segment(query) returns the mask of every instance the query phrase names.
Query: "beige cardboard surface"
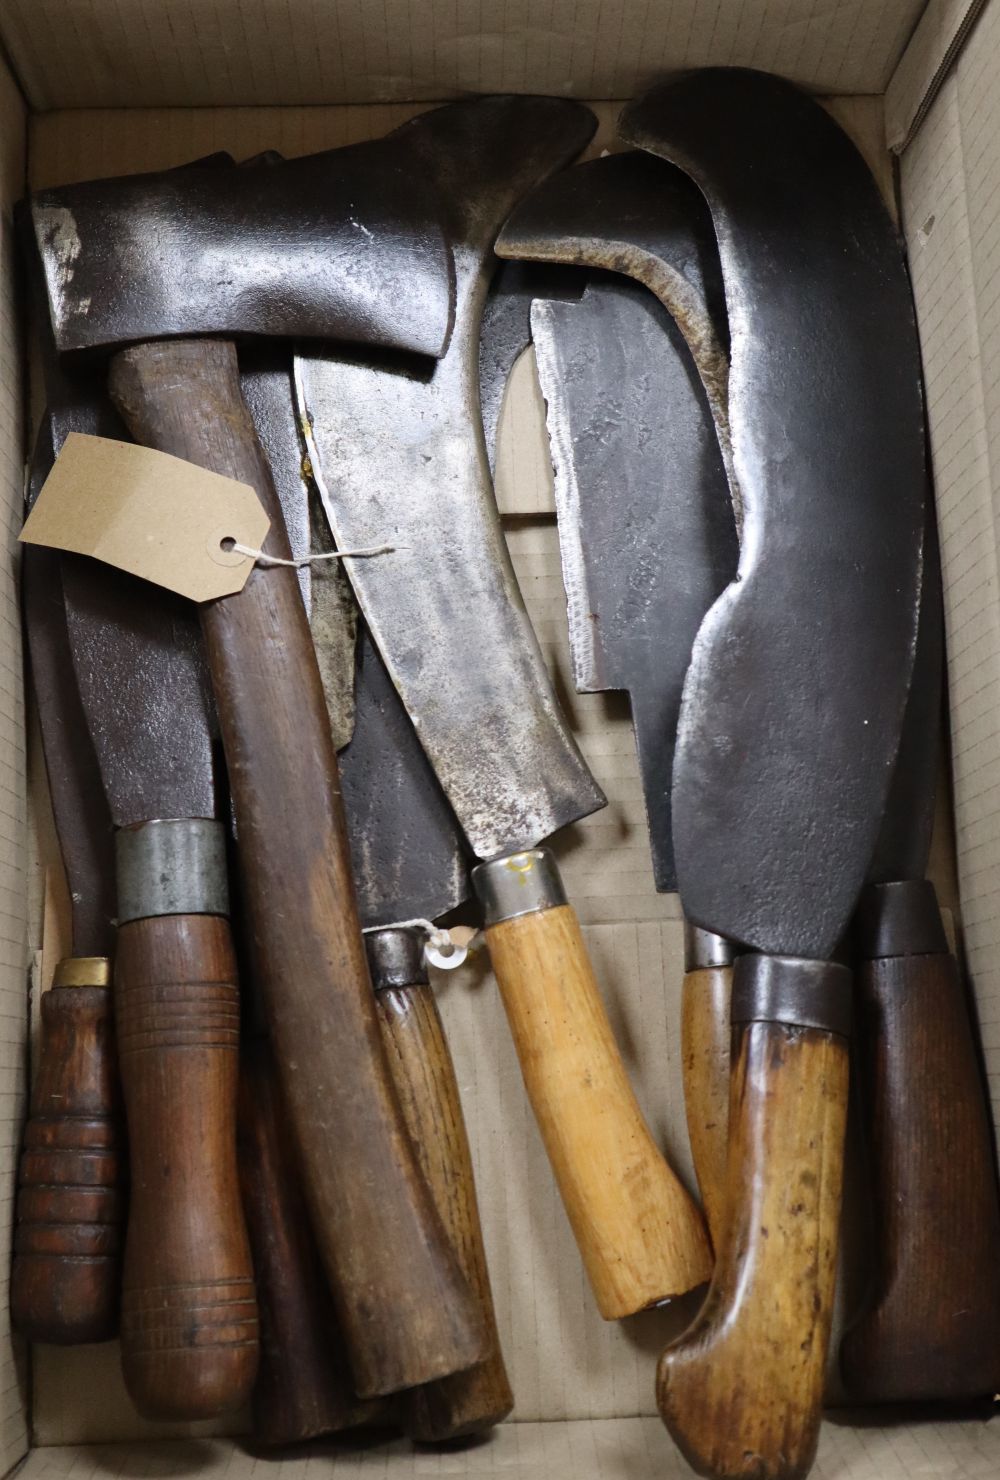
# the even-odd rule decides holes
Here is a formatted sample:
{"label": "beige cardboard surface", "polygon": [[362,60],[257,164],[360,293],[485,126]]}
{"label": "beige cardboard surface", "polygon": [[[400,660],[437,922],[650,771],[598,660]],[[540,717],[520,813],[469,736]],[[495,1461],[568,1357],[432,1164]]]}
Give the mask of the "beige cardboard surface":
{"label": "beige cardboard surface", "polygon": [[[16,535],[21,523],[23,439],[21,349],[13,300],[14,245],[11,206],[24,191],[25,121],[22,103],[6,69],[0,63],[0,1242],[7,1249],[11,1235],[14,1183],[26,1084],[26,1036],[28,1001],[27,902],[27,837],[25,807],[25,741]],[[0,1468],[5,1470],[23,1454],[27,1439],[22,1383],[10,1338],[7,1279],[0,1284]]]}
{"label": "beige cardboard surface", "polygon": [[923,8],[924,0],[851,0],[844,4],[814,0],[677,0],[654,5],[645,0],[417,0],[386,0],[377,6],[356,0],[71,0],[6,0],[0,11],[0,33],[33,108],[116,106],[341,103],[449,97],[464,91],[529,91],[602,98],[627,97],[666,71],[709,64],[746,65],[777,71],[824,93],[882,92]]}
{"label": "beige cardboard surface", "polygon": [[987,8],[968,46],[902,160],[902,198],[923,352],[944,570],[958,866],[967,959],[976,994],[995,1115],[1000,1113],[1000,646],[1000,596],[996,528],[1000,504],[1000,199],[1000,97],[996,69],[1000,46],[1000,5]]}
{"label": "beige cardboard surface", "polygon": [[70,432],[20,534],[23,541],[93,557],[200,603],[241,591],[253,568],[253,556],[222,548],[225,539],[259,552],[270,524],[253,488],[156,450],[107,438]]}
{"label": "beige cardboard surface", "polygon": [[[372,1449],[318,1448],[306,1455],[284,1459],[278,1471],[273,1460],[257,1459],[227,1441],[129,1446],[45,1448],[34,1450],[21,1473],[25,1480],[102,1480],[106,1477],[147,1477],[162,1480],[198,1475],[238,1480],[317,1480],[318,1475],[337,1480],[550,1480],[690,1480],[692,1472],[670,1442],[658,1418],[638,1418],[546,1424],[506,1424],[481,1446],[447,1453],[415,1452],[402,1441]],[[977,1422],[919,1423],[909,1426],[851,1427],[827,1421],[823,1426],[812,1480],[993,1480],[1000,1471],[1000,1425]]]}
{"label": "beige cardboard surface", "polygon": [[950,70],[951,65],[985,7],[988,0],[929,0],[902,57],[887,86],[885,99],[886,117],[886,140],[890,149],[901,151],[914,135],[933,99],[937,87]]}

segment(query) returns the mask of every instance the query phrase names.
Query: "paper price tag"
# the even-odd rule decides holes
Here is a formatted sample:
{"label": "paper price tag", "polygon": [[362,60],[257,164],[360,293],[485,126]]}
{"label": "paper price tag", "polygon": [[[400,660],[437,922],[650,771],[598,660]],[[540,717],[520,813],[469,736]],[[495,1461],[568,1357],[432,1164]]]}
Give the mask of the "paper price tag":
{"label": "paper price tag", "polygon": [[201,603],[241,591],[255,565],[252,558],[223,547],[228,540],[260,550],[270,524],[254,488],[165,453],[129,443],[72,432],[67,438],[19,536],[22,541],[88,555]]}

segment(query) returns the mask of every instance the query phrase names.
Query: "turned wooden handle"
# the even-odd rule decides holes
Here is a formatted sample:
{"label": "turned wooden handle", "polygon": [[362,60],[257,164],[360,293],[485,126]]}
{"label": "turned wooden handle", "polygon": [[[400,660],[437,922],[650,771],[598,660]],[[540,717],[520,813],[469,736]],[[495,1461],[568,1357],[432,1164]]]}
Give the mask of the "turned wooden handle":
{"label": "turned wooden handle", "polygon": [[83,957],[59,962],[53,987],[41,996],[42,1044],[20,1165],[11,1287],[11,1314],[14,1327],[30,1340],[64,1345],[108,1340],[117,1334],[126,1201],[126,1162],[107,958]]}
{"label": "turned wooden handle", "polygon": [[732,981],[732,965],[695,968],[685,974],[682,993],[681,1038],[685,1108],[693,1161],[713,1245],[716,1249],[721,1242],[724,1225],[728,1148],[728,1125],[731,1070],[731,1034],[729,1016]]}
{"label": "turned wooden handle", "polygon": [[[360,932],[334,748],[316,656],[295,569],[257,567],[240,593],[199,608],[237,821],[242,893],[272,1048],[299,1155],[314,1229],[351,1357],[356,1390],[364,1397],[391,1392],[471,1366],[486,1347],[481,1314],[458,1266],[414,1157],[386,1061]],[[121,352],[112,363],[109,383],[119,410],[136,440],[250,484],[258,492],[271,520],[266,552],[287,559],[290,553],[279,502],[241,394],[235,350],[228,342],[204,340],[156,343]]]}
{"label": "turned wooden handle", "polygon": [[263,1039],[242,1044],[238,1127],[240,1183],[251,1246],[260,1314],[260,1364],[250,1403],[254,1437],[260,1444],[282,1447],[361,1425],[385,1422],[388,1400],[364,1401],[354,1395],[343,1339],[324,1277],[302,1192],[268,1045]]}
{"label": "turned wooden handle", "polygon": [[[842,1032],[782,1021],[755,1020],[740,1026],[731,1092],[726,1217],[708,1297],[691,1328],[661,1355],[656,1398],[665,1424],[695,1471],[718,1479],[754,1476],[756,1480],[801,1480],[810,1469],[817,1443],[834,1293],[848,1084],[848,1043]],[[829,966],[832,989],[850,996],[850,977],[845,968]],[[734,971],[734,1019],[743,969],[768,958],[741,958]],[[824,968],[779,957],[778,964]],[[764,1010],[781,1012],[782,1003]]]}
{"label": "turned wooden handle", "polygon": [[487,942],[528,1094],[600,1312],[605,1319],[618,1319],[705,1282],[711,1271],[710,1249],[701,1213],[653,1141],[633,1091],[610,1026],[575,913],[566,903],[545,907],[545,899],[563,897],[554,862],[548,850],[540,849],[476,868],[473,876],[485,909]]}
{"label": "turned wooden handle", "polygon": [[868,910],[878,910],[882,926],[903,926],[884,946],[894,954],[864,961],[857,972],[858,1071],[875,1217],[875,1277],[870,1302],[841,1345],[840,1361],[845,1384],[854,1399],[876,1403],[973,1399],[994,1394],[1000,1384],[1000,1215],[988,1103],[965,992],[955,959],[949,954],[932,886],[918,883],[882,886],[869,890]]}
{"label": "turned wooden handle", "polygon": [[466,1279],[478,1299],[489,1338],[488,1355],[474,1367],[412,1390],[401,1399],[401,1422],[405,1433],[421,1442],[442,1442],[483,1431],[504,1420],[514,1405],[500,1344],[477,1203],[472,1161],[451,1053],[422,958],[423,934],[395,929],[366,936],[381,1026],[394,1080],[418,1160]]}
{"label": "turned wooden handle", "polygon": [[227,920],[216,915],[154,917],[131,922],[119,928],[115,980],[118,1041],[130,1144],[132,1189],[125,1252],[121,1328],[123,1372],[129,1392],[143,1416],[187,1420],[209,1417],[240,1406],[248,1399],[258,1365],[258,1324],[250,1252],[239,1199],[235,1127],[238,1062],[239,1006],[235,959]]}

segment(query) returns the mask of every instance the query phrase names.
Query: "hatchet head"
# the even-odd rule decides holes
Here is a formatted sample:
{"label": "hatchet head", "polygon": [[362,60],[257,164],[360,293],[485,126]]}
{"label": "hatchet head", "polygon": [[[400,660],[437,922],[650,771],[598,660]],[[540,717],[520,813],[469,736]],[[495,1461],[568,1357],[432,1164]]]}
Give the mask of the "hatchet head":
{"label": "hatchet head", "polygon": [[433,356],[441,354],[450,330],[453,293],[452,262],[432,185],[404,169],[384,139],[262,168],[177,170],[83,183],[39,192],[30,199],[30,216],[41,264],[58,352],[118,349],[128,344],[169,337],[214,336],[313,337],[371,343]]}
{"label": "hatchet head", "polygon": [[594,117],[580,105],[549,98],[501,97],[471,100],[423,115],[392,136],[409,172],[443,192],[456,264],[456,321],[446,354],[429,372],[415,364],[302,355],[296,360],[297,392],[313,465],[337,544],[341,548],[391,543],[394,554],[352,562],[349,572],[362,612],[429,759],[475,853],[482,859],[530,846],[604,803],[561,714],[510,565],[493,494],[479,406],[479,326],[493,265],[493,241],[515,201],[541,179],[576,155],[593,132]]}

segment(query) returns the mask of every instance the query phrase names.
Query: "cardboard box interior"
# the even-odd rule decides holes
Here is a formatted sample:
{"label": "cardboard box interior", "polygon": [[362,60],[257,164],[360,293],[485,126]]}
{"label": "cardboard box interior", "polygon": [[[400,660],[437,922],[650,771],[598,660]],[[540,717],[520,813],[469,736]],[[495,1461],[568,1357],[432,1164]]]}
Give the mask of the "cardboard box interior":
{"label": "cardboard box interior", "polygon": [[[885,136],[900,144],[924,120],[902,156],[900,183],[925,355],[946,584],[962,928],[978,1003],[995,1107],[1000,1109],[1000,980],[996,973],[999,772],[1000,626],[991,466],[997,297],[989,290],[998,228],[995,76],[1000,6],[992,5],[973,30],[967,5],[931,4],[904,54],[921,0],[817,8],[810,0],[754,0],[652,7],[553,0],[542,23],[528,6],[467,6],[322,4],[315,0],[209,0],[187,6],[128,0],[86,5],[10,0],[0,8],[0,32],[19,81],[0,77],[2,223],[0,309],[0,477],[8,529],[0,654],[0,916],[0,1084],[5,1187],[0,1216],[8,1238],[26,1079],[27,965],[46,983],[65,931],[64,898],[36,750],[24,742],[15,552],[27,431],[14,287],[10,207],[26,187],[168,165],[223,147],[242,158],[268,146],[293,155],[381,133],[413,113],[415,101],[501,88],[623,99],[664,69],[715,62],[750,64],[786,73],[820,93],[860,144],[890,200],[897,184]],[[481,958],[437,983],[468,1119],[501,1333],[517,1397],[516,1417],[486,1445],[463,1453],[414,1455],[409,1444],[322,1452],[338,1476],[385,1474],[650,1477],[689,1474],[655,1416],[652,1383],[656,1354],[683,1314],[661,1310],[609,1327],[596,1316],[524,1097],[496,993]],[[690,1179],[677,1050],[682,935],[676,898],[654,893],[627,703],[619,696],[573,693],[543,415],[529,355],[517,368],[504,409],[497,483],[511,550],[529,609],[585,753],[611,803],[559,842],[567,885],[583,920],[612,1018],[649,1121],[681,1172]],[[32,1433],[31,1473],[244,1471],[256,1463],[228,1439],[140,1421],[123,1393],[114,1346],[25,1354],[14,1347],[0,1325],[0,1469],[19,1460]],[[825,1424],[817,1476],[980,1475],[1000,1471],[1000,1430],[974,1422],[855,1428],[845,1415]],[[856,1188],[848,1218],[840,1320],[860,1295],[864,1233]],[[956,910],[949,796],[943,792],[933,872],[945,903]],[[928,111],[925,92],[961,28],[973,33]],[[604,102],[594,151],[612,146],[617,103]],[[25,823],[26,749],[32,772],[30,819]]]}

